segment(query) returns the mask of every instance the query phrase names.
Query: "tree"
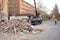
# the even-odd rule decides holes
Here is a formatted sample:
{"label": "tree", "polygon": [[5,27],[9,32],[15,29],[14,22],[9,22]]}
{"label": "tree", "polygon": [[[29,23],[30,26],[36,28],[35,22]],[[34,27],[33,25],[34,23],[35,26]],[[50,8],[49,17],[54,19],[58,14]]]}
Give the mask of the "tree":
{"label": "tree", "polygon": [[42,6],[42,2],[43,1],[39,0],[38,1],[37,5],[38,3],[37,7],[38,5],[38,9],[42,9],[43,5]]}
{"label": "tree", "polygon": [[59,16],[59,10],[57,4],[55,4],[55,6],[52,11],[52,17],[56,16],[54,17],[57,19],[59,19],[58,14]]}

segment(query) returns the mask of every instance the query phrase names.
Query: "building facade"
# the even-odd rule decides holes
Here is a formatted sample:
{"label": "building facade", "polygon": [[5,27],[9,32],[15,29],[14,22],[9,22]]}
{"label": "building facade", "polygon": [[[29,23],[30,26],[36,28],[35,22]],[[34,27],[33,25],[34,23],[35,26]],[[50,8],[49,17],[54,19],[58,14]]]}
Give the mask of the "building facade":
{"label": "building facade", "polygon": [[24,15],[28,14],[26,15],[31,14],[35,14],[35,7],[28,3],[23,0],[0,0],[0,10],[1,18],[4,19],[6,18],[7,20],[8,16],[16,16]]}
{"label": "building facade", "polygon": [[13,16],[13,15],[16,16],[23,14],[23,15],[26,14],[34,14],[35,13],[35,9],[33,5],[32,7],[32,5],[28,3],[23,0],[8,0],[8,13]]}
{"label": "building facade", "polygon": [[20,0],[20,14],[35,14],[35,7],[28,3],[23,0]]}
{"label": "building facade", "polygon": [[8,0],[8,13],[12,16],[17,16],[15,15],[20,14],[19,9],[20,11],[19,3],[20,5],[20,0]]}
{"label": "building facade", "polygon": [[[13,16],[13,15],[17,15],[15,16],[22,14],[34,14],[35,12],[35,7],[28,3],[23,0],[0,0],[0,10],[1,12],[1,9],[3,13],[7,13]],[[3,9],[4,10],[2,10],[2,9]]]}
{"label": "building facade", "polygon": [[0,0],[0,20],[6,20],[8,17],[8,6],[7,3],[8,5],[8,0]]}

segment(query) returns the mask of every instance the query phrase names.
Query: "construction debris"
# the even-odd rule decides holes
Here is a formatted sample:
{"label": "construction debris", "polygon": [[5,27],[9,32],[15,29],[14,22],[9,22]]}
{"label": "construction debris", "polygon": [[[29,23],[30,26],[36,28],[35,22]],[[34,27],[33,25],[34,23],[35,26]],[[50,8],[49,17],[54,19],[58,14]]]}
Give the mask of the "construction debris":
{"label": "construction debris", "polygon": [[5,32],[3,33],[7,32],[12,33],[17,33],[18,31],[23,32],[25,30],[30,31],[28,32],[32,32],[33,28],[31,26],[26,20],[27,19],[19,19],[21,20],[17,19],[12,19],[14,20],[10,20],[7,22],[1,22],[0,25],[0,31]]}
{"label": "construction debris", "polygon": [[35,33],[43,31],[43,30],[38,29],[34,29],[34,27],[29,24],[26,20],[27,19],[12,19],[14,20],[5,21],[7,22],[1,21],[0,24],[0,32],[5,33],[16,33],[14,34],[19,33]]}

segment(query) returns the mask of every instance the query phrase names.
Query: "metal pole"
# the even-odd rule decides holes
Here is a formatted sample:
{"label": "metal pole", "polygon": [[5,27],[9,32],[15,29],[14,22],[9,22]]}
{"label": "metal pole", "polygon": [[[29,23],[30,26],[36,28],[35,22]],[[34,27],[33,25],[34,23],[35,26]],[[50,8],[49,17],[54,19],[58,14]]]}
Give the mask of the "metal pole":
{"label": "metal pole", "polygon": [[4,5],[4,1],[2,0],[1,7],[2,7],[1,12],[1,22],[3,18],[3,11]]}
{"label": "metal pole", "polygon": [[35,10],[37,16],[37,10],[36,5],[36,1],[34,0]]}
{"label": "metal pole", "polygon": [[10,12],[9,7],[9,0],[8,3],[8,20],[10,20],[10,15],[11,17],[9,10]]}

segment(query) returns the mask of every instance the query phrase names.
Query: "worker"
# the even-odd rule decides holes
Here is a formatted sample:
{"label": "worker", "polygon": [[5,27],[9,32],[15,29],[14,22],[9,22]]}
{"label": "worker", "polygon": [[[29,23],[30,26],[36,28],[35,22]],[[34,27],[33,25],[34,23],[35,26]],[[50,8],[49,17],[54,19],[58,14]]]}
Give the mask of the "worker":
{"label": "worker", "polygon": [[57,24],[57,19],[55,19],[55,24]]}

